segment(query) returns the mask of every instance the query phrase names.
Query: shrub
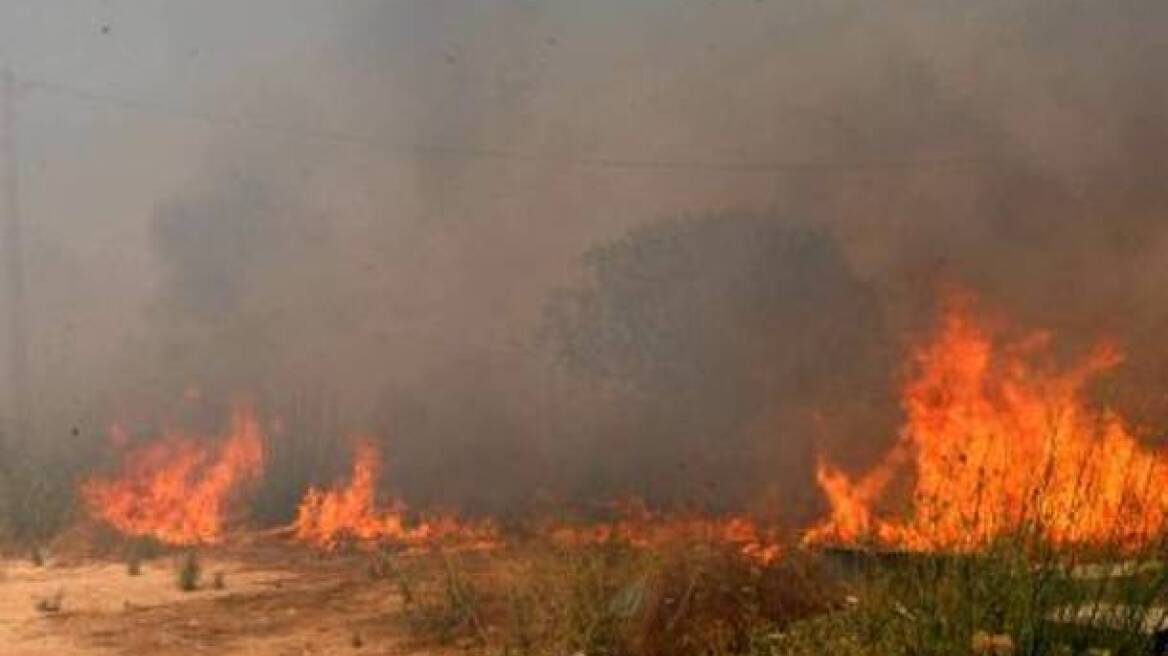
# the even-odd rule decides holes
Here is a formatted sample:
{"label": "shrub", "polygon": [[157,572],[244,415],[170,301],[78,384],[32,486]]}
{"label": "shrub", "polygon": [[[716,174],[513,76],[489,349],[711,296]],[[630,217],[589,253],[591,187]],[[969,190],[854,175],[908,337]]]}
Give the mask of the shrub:
{"label": "shrub", "polygon": [[192,550],[186,553],[181,560],[178,572],[177,583],[180,590],[187,591],[193,591],[198,589],[202,572],[202,567],[200,561],[196,552]]}

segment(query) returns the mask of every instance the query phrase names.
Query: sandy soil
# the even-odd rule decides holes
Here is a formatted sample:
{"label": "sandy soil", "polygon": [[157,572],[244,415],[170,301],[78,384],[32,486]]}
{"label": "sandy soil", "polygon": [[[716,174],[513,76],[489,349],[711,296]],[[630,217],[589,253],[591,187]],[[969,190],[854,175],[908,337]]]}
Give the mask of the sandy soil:
{"label": "sandy soil", "polygon": [[[251,549],[245,552],[207,554],[203,557],[204,579],[209,584],[216,572],[223,573],[223,590],[204,583],[196,592],[182,592],[176,585],[178,558],[166,557],[144,562],[139,576],[130,576],[124,563],[111,562],[53,563],[39,568],[26,561],[0,561],[0,656],[69,656],[138,655],[163,656],[196,654],[276,656],[310,654],[406,654],[426,651],[409,644],[400,617],[401,599],[392,583],[371,579],[361,559],[321,558],[293,549]],[[60,611],[38,609],[38,602],[62,594]]]}

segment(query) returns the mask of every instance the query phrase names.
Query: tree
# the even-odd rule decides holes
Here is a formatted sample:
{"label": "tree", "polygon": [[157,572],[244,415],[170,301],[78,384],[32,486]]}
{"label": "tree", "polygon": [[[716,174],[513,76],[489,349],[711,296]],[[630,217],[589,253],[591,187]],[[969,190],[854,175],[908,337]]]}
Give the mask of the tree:
{"label": "tree", "polygon": [[839,415],[853,415],[859,398],[881,405],[889,369],[880,314],[874,294],[854,273],[833,238],[821,229],[758,215],[727,213],[657,222],[589,250],[583,258],[589,282],[557,292],[545,307],[544,338],[560,365],[580,377],[615,390],[622,428],[597,439],[608,444],[598,452],[611,454],[594,475],[629,491],[665,502],[741,507],[771,483],[787,502],[806,507],[814,500],[814,446],[816,432],[837,424]]}

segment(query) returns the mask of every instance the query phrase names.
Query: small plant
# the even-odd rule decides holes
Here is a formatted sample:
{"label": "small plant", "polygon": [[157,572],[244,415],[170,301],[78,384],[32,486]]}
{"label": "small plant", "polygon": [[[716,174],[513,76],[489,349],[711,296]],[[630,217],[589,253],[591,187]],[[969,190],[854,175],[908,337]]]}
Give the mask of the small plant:
{"label": "small plant", "polygon": [[185,591],[192,591],[197,590],[201,579],[202,569],[199,559],[195,551],[189,551],[183,558],[179,567],[177,580],[179,589]]}
{"label": "small plant", "polygon": [[159,556],[164,552],[162,545],[152,538],[133,538],[125,546],[126,563],[128,576],[140,576],[143,563]]}
{"label": "small plant", "polygon": [[443,554],[445,595],[447,616],[450,622],[446,629],[455,631],[462,627],[471,629],[473,637],[482,644],[486,645],[486,631],[481,618],[479,592],[469,574],[455,558],[448,554]]}
{"label": "small plant", "polygon": [[392,580],[396,584],[403,603],[408,606],[414,602],[414,592],[411,583],[397,563],[389,549],[381,548],[373,555],[369,564],[369,573],[371,578],[375,580]]}
{"label": "small plant", "polygon": [[483,593],[461,559],[454,555],[442,552],[431,565],[438,565],[428,574],[426,582],[416,590],[406,583],[404,577],[398,579],[398,585],[409,600],[406,604],[407,617],[420,633],[433,636],[442,643],[466,643],[484,647],[487,643],[487,632],[483,617]]}
{"label": "small plant", "polygon": [[36,610],[42,613],[58,613],[62,608],[64,593],[64,589],[58,589],[53,595],[37,599],[35,606]]}

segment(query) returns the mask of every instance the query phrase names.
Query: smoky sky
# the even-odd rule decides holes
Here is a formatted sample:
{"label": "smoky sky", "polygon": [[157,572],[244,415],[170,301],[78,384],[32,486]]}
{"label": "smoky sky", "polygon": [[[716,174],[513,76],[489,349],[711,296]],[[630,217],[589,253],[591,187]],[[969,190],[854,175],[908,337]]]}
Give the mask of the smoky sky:
{"label": "smoky sky", "polygon": [[[36,424],[45,435],[64,435],[73,424],[96,434],[118,417],[142,418],[143,425],[190,402],[246,395],[281,415],[293,398],[336,406],[327,432],[341,446],[358,430],[384,439],[391,473],[404,493],[438,504],[504,508],[536,491],[601,497],[606,488],[702,498],[709,483],[750,467],[749,487],[805,502],[809,453],[826,448],[839,461],[858,463],[873,458],[894,434],[900,355],[932,319],[939,284],[963,284],[1022,327],[1050,328],[1068,355],[1103,337],[1115,338],[1130,355],[1117,377],[1120,402],[1143,420],[1164,419],[1168,7],[1157,1],[890,2],[493,1],[314,2],[0,2],[0,56],[26,83],[17,100]],[[779,226],[776,234],[809,234],[835,255],[802,260],[779,248],[773,262],[748,255],[751,243],[713,239],[692,254],[695,280],[808,280],[774,316],[810,317],[805,321],[761,321],[757,316],[701,314],[738,306],[683,298],[717,339],[702,337],[707,362],[738,362],[734,374],[710,367],[709,387],[688,390],[691,408],[672,414],[677,397],[615,394],[611,378],[566,367],[540,338],[551,304],[565,293],[587,294],[602,288],[585,254],[643,237],[686,217],[739,216]],[[715,358],[733,335],[764,345],[758,325],[772,326],[774,345],[751,352],[785,363],[782,344],[806,345],[833,325],[864,326],[819,367],[760,366],[769,384],[717,395],[750,379],[742,361]],[[815,389],[842,391],[790,396],[774,377],[810,375]],[[666,473],[641,467],[677,444],[689,455]],[[723,296],[752,298],[751,284],[715,286]],[[727,459],[724,444],[759,445]]]}

